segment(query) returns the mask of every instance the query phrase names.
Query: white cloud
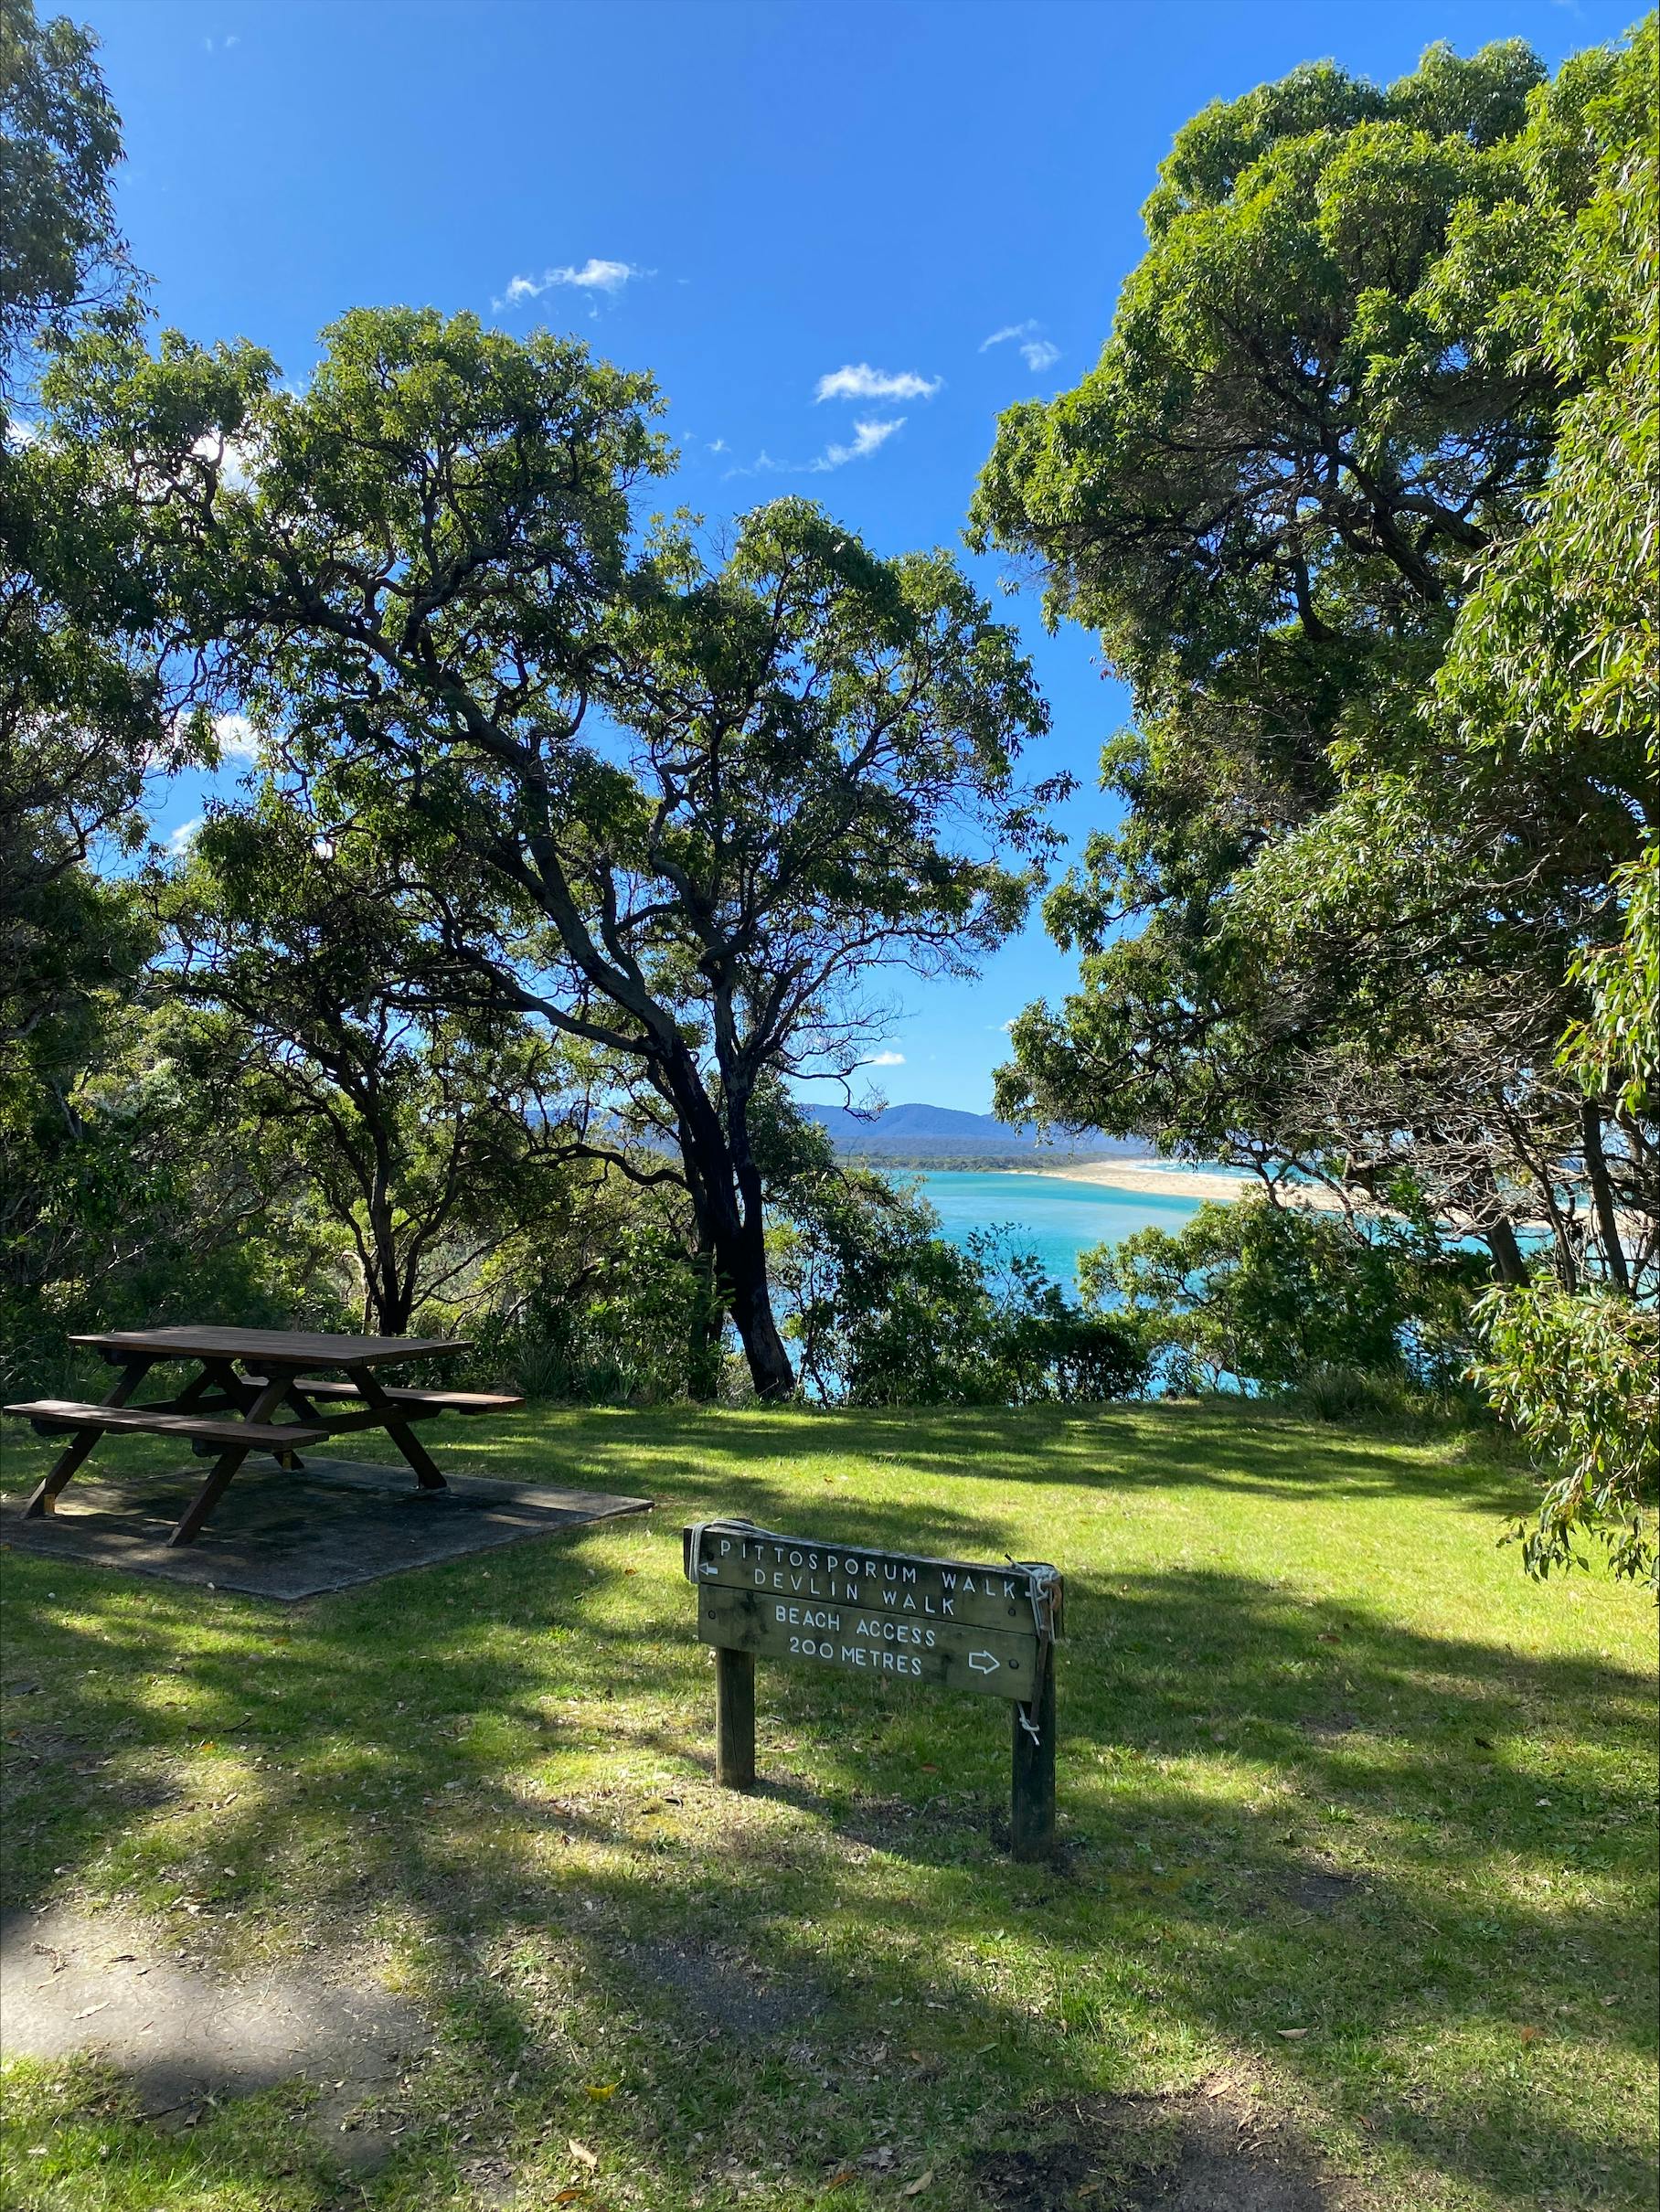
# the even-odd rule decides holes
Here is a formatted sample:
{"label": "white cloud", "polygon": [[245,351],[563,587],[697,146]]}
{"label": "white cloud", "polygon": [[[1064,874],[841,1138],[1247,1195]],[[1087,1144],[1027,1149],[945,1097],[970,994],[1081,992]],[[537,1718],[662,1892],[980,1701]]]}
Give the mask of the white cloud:
{"label": "white cloud", "polygon": [[814,394],[816,403],[834,399],[899,401],[931,398],[941,388],[943,378],[929,379],[914,372],[889,373],[875,369],[867,363],[849,364],[820,378]]}
{"label": "white cloud", "polygon": [[905,1064],[905,1055],[895,1050],[884,1050],[861,1062],[862,1066],[876,1068],[899,1067]]}
{"label": "white cloud", "polygon": [[166,850],[171,856],[181,856],[188,851],[202,826],[205,817],[197,816],[179,824],[169,835],[166,842]]}
{"label": "white cloud", "polygon": [[1016,342],[1028,369],[1035,374],[1042,373],[1060,357],[1060,349],[1041,335],[1042,325],[1035,320],[1028,319],[1023,323],[1004,326],[983,341],[979,349],[982,353],[1005,342]]}
{"label": "white cloud", "polygon": [[854,434],[851,442],[829,444],[821,454],[804,463],[776,460],[763,448],[751,464],[735,466],[726,471],[726,479],[771,473],[793,474],[830,473],[855,460],[866,458],[875,453],[891,436],[904,426],[905,417],[886,420],[857,419],[853,426]]}
{"label": "white cloud", "polygon": [[831,443],[825,453],[807,465],[814,473],[825,473],[840,467],[850,461],[867,457],[875,452],[903,426],[905,417],[886,420],[855,420],[853,442],[846,444]]}
{"label": "white cloud", "polygon": [[221,753],[225,758],[256,760],[261,756],[261,741],[248,717],[240,714],[229,714],[215,718],[212,728]]}
{"label": "white cloud", "polygon": [[725,438],[718,438],[708,443],[706,450],[712,454],[720,454],[726,452],[729,449]]}
{"label": "white cloud", "polygon": [[566,265],[546,269],[540,278],[521,274],[513,275],[503,295],[493,303],[497,307],[517,305],[555,287],[571,287],[615,299],[632,280],[648,277],[656,272],[622,261],[591,257],[580,266]]}

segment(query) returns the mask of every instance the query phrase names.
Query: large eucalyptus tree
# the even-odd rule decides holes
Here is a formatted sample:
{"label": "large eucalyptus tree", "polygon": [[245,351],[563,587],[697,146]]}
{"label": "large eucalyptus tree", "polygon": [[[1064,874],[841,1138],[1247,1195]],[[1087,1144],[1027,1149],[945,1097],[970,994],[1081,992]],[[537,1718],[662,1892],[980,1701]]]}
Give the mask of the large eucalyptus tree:
{"label": "large eucalyptus tree", "polygon": [[650,385],[545,332],[520,343],[465,317],[397,310],[353,313],[335,327],[303,395],[282,389],[268,359],[247,349],[206,356],[171,340],[157,359],[87,358],[64,417],[145,445],[154,544],[182,633],[212,666],[222,695],[255,718],[321,824],[394,842],[407,855],[442,990],[454,1009],[506,1008],[535,1018],[584,1056],[621,1163],[630,1133],[666,1143],[689,1191],[697,1233],[761,1394],[787,1393],[794,1379],[771,1305],[751,1106],[767,1080],[795,1073],[850,1074],[889,1015],[884,976],[963,971],[1020,919],[1047,842],[1041,799],[1017,782],[1016,755],[1046,719],[1026,661],[944,553],[881,559],[806,501],[780,500],[746,516],[719,566],[708,566],[682,522],[640,531],[634,494],[670,468]]}

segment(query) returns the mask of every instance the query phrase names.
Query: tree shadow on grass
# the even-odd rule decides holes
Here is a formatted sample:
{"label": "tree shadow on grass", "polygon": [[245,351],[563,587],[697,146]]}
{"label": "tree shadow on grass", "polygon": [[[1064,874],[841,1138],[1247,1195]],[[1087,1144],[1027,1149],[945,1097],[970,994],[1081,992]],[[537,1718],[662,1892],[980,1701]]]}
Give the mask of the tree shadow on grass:
{"label": "tree shadow on grass", "polygon": [[[1446,1498],[1452,1487],[1470,1509],[1512,1515],[1526,1510],[1537,1489],[1524,1466],[1508,1463],[1501,1439],[1455,1431],[1409,1436],[1381,1426],[1332,1424],[1263,1406],[1216,1408],[1200,1401],[1006,1409],[949,1408],[796,1411],[780,1417],[759,1408],[715,1414],[685,1408],[608,1411],[566,1426],[557,1420],[538,1436],[537,1450],[600,1487],[619,1486],[609,1455],[621,1448],[675,1486],[695,1478],[700,1463],[763,1477],[768,1461],[816,1457],[889,1461],[928,1479],[971,1476],[1020,1485],[1138,1491],[1175,1485],[1286,1500],[1310,1495]],[[505,1457],[526,1447],[516,1437],[496,1447]],[[1450,1469],[1449,1446],[1467,1455]]]}
{"label": "tree shadow on grass", "polygon": [[[6,1825],[24,1906],[86,1886],[224,1960],[257,1942],[385,1941],[439,2031],[439,2055],[398,2107],[407,2127],[364,2199],[389,2205],[462,2190],[481,2147],[500,2153],[530,2198],[574,2178],[561,2146],[572,2132],[657,2207],[722,2188],[728,2164],[798,2199],[876,2143],[954,2159],[1046,2100],[1170,2079],[1240,2054],[1333,2116],[1342,2140],[1403,2153],[1451,2180],[1533,2201],[1603,2168],[1610,2202],[1643,2202],[1644,2145],[1598,2140],[1566,2082],[1644,2065],[1649,2037],[1633,1980],[1644,1797],[1618,1763],[1652,1722],[1653,1684],[1632,1669],[1406,1630],[1375,1611],[1222,1571],[1071,1575],[1059,1710],[1067,1854],[1054,1870],[1014,1867],[995,1848],[1008,1771],[1003,1706],[762,1665],[760,1793],[749,1800],[715,1791],[708,1767],[713,1683],[671,1555],[673,1530],[605,1530],[474,1558],[291,1611],[14,1559],[13,1667],[40,1686],[7,1711],[27,1769]],[[273,2152],[220,2131],[168,2151],[200,2179],[270,2186]],[[917,1547],[917,1505],[845,1496],[864,1541]],[[927,1537],[971,1556],[991,1544],[984,1518],[930,1503]],[[769,1520],[801,1507],[757,1465],[746,1509]],[[676,1476],[688,1512],[708,1486],[708,1434]],[[303,2165],[282,2201],[322,2209],[333,2187]],[[635,1433],[670,1457],[697,1431],[658,1420]]]}

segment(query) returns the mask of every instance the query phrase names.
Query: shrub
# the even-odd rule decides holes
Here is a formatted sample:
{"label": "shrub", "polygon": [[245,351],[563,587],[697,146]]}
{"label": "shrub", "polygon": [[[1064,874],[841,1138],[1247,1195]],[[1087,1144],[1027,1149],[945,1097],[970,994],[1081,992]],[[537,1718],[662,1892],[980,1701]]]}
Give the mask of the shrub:
{"label": "shrub", "polygon": [[1391,1221],[1355,1228],[1343,1217],[1285,1207],[1255,1196],[1226,1205],[1208,1203],[1176,1233],[1152,1228],[1083,1255],[1080,1271],[1086,1305],[1100,1311],[1115,1298],[1137,1323],[1166,1388],[1185,1392],[1227,1383],[1284,1390],[1323,1375],[1325,1403],[1336,1404],[1338,1374],[1381,1378],[1418,1391],[1442,1392],[1456,1383],[1471,1351],[1471,1303],[1485,1269],[1478,1255],[1447,1249],[1414,1227]]}
{"label": "shrub", "polygon": [[1501,1414],[1525,1439],[1548,1484],[1536,1517],[1515,1530],[1528,1571],[1539,1577],[1586,1563],[1574,1540],[1582,1534],[1605,1547],[1612,1570],[1621,1577],[1655,1581],[1657,1561],[1653,1507],[1660,1462],[1660,1313],[1627,1297],[1597,1289],[1570,1293],[1548,1280],[1488,1293],[1476,1310],[1484,1352],[1470,1368]]}

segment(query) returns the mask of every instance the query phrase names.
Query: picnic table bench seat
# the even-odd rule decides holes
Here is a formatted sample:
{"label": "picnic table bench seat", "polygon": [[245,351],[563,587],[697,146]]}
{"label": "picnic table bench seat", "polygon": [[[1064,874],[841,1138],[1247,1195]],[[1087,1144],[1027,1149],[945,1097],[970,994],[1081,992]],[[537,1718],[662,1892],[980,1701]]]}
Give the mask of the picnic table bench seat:
{"label": "picnic table bench seat", "polygon": [[[471,1349],[466,1340],[356,1335],[209,1324],[172,1324],[162,1326],[75,1335],[69,1341],[96,1352],[119,1373],[102,1404],[47,1398],[6,1406],[5,1412],[28,1420],[41,1434],[68,1434],[69,1440],[23,1509],[26,1519],[52,1515],[58,1496],[107,1431],[150,1434],[184,1440],[215,1464],[167,1540],[173,1546],[193,1543],[221,1495],[251,1451],[271,1452],[286,1470],[303,1470],[300,1451],[354,1430],[383,1428],[426,1494],[444,1492],[444,1477],[414,1432],[414,1425],[445,1411],[476,1414],[514,1409],[523,1398],[499,1392],[385,1389],[372,1370],[394,1362],[453,1356]],[[171,1397],[145,1404],[130,1403],[152,1368],[187,1361],[197,1371]],[[346,1379],[311,1378],[317,1368],[337,1370]],[[359,1400],[325,1411],[316,1401]],[[273,1419],[285,1405],[297,1419]]]}
{"label": "picnic table bench seat", "polygon": [[325,1441],[328,1432],[324,1428],[303,1423],[258,1423],[208,1415],[192,1415],[140,1407],[119,1407],[89,1402],[46,1399],[7,1405],[5,1412],[28,1420],[39,1433],[49,1433],[68,1429],[130,1431],[195,1440],[228,1446],[238,1445],[288,1451],[301,1444]]}
{"label": "picnic table bench seat", "polygon": [[[525,1403],[524,1396],[505,1393],[423,1389],[412,1388],[381,1386],[386,1398],[404,1408],[433,1412],[454,1411],[467,1417],[521,1409]],[[353,1399],[364,1396],[357,1385],[352,1381],[297,1377],[294,1386],[305,1398],[323,1400]],[[245,1374],[244,1379],[251,1388],[264,1388],[265,1377]]]}

